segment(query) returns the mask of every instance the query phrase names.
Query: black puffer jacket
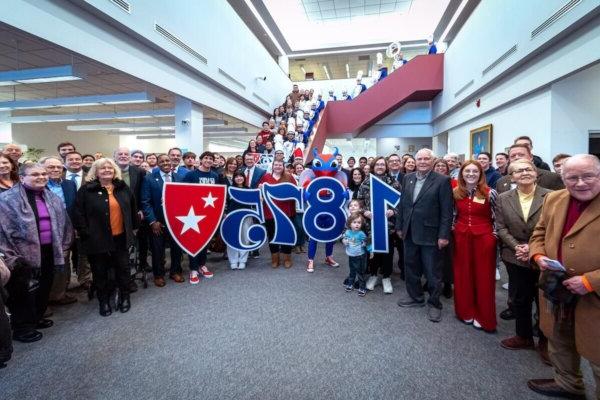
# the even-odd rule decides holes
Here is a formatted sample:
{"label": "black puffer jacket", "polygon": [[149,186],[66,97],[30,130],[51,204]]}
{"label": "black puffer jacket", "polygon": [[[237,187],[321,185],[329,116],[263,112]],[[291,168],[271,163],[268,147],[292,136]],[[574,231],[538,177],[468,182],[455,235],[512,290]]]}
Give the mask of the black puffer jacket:
{"label": "black puffer jacket", "polygon": [[[78,191],[74,219],[74,225],[81,239],[83,254],[97,254],[115,251],[110,224],[108,193],[106,189],[101,186],[97,179],[82,186]],[[136,200],[128,186],[122,180],[116,179],[113,182],[114,189],[113,193],[121,209],[128,248],[134,243],[134,229],[137,229],[138,223],[136,212]]]}

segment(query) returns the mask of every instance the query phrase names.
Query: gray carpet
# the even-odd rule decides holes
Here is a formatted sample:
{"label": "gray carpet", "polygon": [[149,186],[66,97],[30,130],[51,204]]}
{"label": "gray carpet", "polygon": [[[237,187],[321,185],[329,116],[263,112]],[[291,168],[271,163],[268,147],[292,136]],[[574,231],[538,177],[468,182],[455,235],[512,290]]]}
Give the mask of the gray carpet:
{"label": "gray carpet", "polygon": [[[295,255],[293,269],[270,269],[267,248],[262,249],[260,259],[250,261],[246,271],[229,271],[228,262],[209,256],[209,263],[216,276],[195,286],[168,281],[165,288],[148,287],[132,295],[132,310],[126,314],[117,313],[105,319],[97,315],[97,301],[89,302],[82,296],[77,304],[54,309],[55,326],[44,331],[44,339],[34,344],[15,344],[15,353],[7,368],[0,371],[0,399],[9,399],[330,399],[542,399],[526,388],[528,378],[551,377],[551,369],[543,365],[534,351],[508,351],[499,347],[499,340],[514,333],[514,323],[500,320],[497,334],[485,334],[454,319],[452,302],[446,299],[442,323],[434,324],[426,319],[426,309],[400,309],[395,303],[404,286],[396,272],[393,276],[395,294],[383,295],[381,285],[361,299],[356,292],[346,293],[341,284],[348,271],[343,250],[338,244],[335,255],[342,267],[335,269],[318,264],[314,275],[304,272],[306,255]],[[497,298],[498,312],[504,309],[507,293],[498,285]],[[587,363],[584,367],[591,399],[592,381]],[[324,259],[320,251],[316,260]]]}

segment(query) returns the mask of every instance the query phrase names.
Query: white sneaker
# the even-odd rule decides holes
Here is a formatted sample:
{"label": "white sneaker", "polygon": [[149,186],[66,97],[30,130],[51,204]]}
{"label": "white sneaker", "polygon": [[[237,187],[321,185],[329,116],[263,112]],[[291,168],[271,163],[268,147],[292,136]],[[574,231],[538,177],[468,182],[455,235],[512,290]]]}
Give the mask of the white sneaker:
{"label": "white sneaker", "polygon": [[239,263],[238,265],[238,269],[242,270],[246,268],[246,264],[244,263]]}
{"label": "white sneaker", "polygon": [[200,282],[199,275],[198,271],[193,270],[190,272],[190,276],[189,280],[190,284],[195,285],[199,283]]}
{"label": "white sneaker", "polygon": [[377,276],[370,276],[367,281],[366,285],[366,289],[372,291],[379,282],[379,277]]}
{"label": "white sneaker", "polygon": [[509,285],[508,283],[504,283],[502,286],[503,289],[507,290],[509,289]]}
{"label": "white sneaker", "polygon": [[391,282],[391,278],[386,278],[382,279],[383,288],[383,292],[386,294],[392,294],[393,292],[393,287]]}
{"label": "white sneaker", "polygon": [[232,270],[238,269],[238,264],[231,264],[230,267]]}
{"label": "white sneaker", "polygon": [[496,268],[495,280],[498,281],[501,279],[499,268]]}

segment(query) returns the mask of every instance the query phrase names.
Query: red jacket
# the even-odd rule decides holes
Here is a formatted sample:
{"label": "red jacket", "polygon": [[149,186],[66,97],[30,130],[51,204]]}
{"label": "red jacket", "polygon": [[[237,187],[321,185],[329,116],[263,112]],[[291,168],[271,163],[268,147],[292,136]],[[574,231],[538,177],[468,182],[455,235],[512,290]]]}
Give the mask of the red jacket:
{"label": "red jacket", "polygon": [[[295,216],[296,211],[295,204],[295,200],[274,200],[274,204],[281,209],[283,213],[289,217]],[[291,175],[287,174],[283,174],[280,180],[276,180],[270,173],[266,173],[259,182],[259,185],[264,183],[273,184],[288,182],[296,185],[295,179]],[[270,209],[266,203],[267,202],[263,202],[263,206],[264,214],[265,219],[274,219]]]}

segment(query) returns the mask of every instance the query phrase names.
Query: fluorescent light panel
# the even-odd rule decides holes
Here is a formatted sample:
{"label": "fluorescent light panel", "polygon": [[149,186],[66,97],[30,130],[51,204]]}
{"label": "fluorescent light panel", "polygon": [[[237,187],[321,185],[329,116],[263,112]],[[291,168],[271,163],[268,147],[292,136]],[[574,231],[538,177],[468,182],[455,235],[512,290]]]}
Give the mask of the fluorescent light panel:
{"label": "fluorescent light panel", "polygon": [[56,122],[88,121],[99,120],[130,119],[159,118],[172,117],[176,116],[173,109],[162,109],[160,110],[145,110],[114,113],[91,113],[69,114],[42,115],[30,116],[18,116],[6,118],[3,122],[14,123],[33,123]]}
{"label": "fluorescent light panel", "polygon": [[225,133],[223,132],[232,133],[245,133],[248,131],[247,128],[230,128],[226,127],[228,128],[210,128],[204,129],[205,134],[206,133]]}
{"label": "fluorescent light panel", "polygon": [[89,106],[146,103],[154,102],[155,98],[146,92],[133,92],[131,93],[126,93],[106,95],[100,95],[56,98],[31,100],[23,100],[4,102],[0,102],[0,111],[31,109],[37,109],[61,107],[78,107]]}
{"label": "fluorescent light panel", "polygon": [[168,139],[175,138],[175,135],[173,134],[158,134],[154,135],[147,135],[141,136],[143,135],[136,136],[136,139],[140,140],[157,139]]}
{"label": "fluorescent light panel", "polygon": [[331,80],[330,75],[326,66],[327,65],[324,65],[322,66],[324,70],[328,80],[330,80],[330,78]]}
{"label": "fluorescent light panel", "polygon": [[7,86],[21,84],[48,83],[54,82],[76,80],[80,80],[87,76],[74,65],[64,65],[60,66],[4,71],[0,72],[0,86]]}

